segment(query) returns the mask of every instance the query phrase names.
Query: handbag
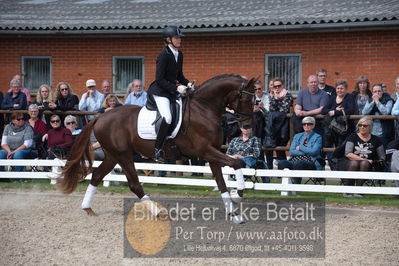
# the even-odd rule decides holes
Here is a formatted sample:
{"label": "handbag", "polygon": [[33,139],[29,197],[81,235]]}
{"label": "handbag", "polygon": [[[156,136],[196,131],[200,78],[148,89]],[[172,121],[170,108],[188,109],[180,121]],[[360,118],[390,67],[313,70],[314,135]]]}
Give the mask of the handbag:
{"label": "handbag", "polygon": [[342,110],[343,115],[341,116],[337,116],[332,119],[329,125],[329,127],[331,130],[333,132],[339,135],[346,135],[348,131],[348,118],[346,115],[344,110]]}
{"label": "handbag", "polygon": [[295,155],[291,157],[290,161],[306,161],[313,162],[312,157],[310,155],[304,154],[306,155]]}

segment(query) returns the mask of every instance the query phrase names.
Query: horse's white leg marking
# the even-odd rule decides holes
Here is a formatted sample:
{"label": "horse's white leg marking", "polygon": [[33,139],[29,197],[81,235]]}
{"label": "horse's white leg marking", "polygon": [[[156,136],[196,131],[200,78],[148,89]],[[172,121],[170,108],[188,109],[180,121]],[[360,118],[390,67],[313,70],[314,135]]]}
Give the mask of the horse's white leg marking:
{"label": "horse's white leg marking", "polygon": [[236,179],[237,183],[237,189],[240,190],[244,190],[245,188],[244,178],[243,173],[241,167],[240,169],[236,169],[235,172]]}
{"label": "horse's white leg marking", "polygon": [[161,210],[157,207],[156,203],[153,202],[148,195],[144,195],[141,199],[142,204],[151,212],[151,214],[155,216],[156,217],[160,214]]}
{"label": "horse's white leg marking", "polygon": [[94,185],[89,184],[86,191],[82,204],[82,209],[86,209],[91,208],[91,202],[96,191],[97,187],[93,186]]}

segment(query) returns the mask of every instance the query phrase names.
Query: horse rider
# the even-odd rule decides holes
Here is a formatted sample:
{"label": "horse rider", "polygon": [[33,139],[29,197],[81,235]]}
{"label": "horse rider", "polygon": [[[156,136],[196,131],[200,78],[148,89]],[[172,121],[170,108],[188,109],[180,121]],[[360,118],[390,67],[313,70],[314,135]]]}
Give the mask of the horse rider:
{"label": "horse rider", "polygon": [[163,144],[168,134],[172,119],[170,108],[170,103],[176,101],[178,94],[186,94],[187,88],[194,89],[192,84],[184,77],[183,70],[183,53],[179,49],[181,45],[181,37],[184,36],[179,28],[174,25],[168,25],[163,31],[163,40],[165,44],[165,47],[157,58],[156,65],[156,79],[150,86],[148,93],[148,97],[153,96],[162,119],[161,125],[157,133],[157,138],[155,144],[155,151],[154,160],[158,162],[164,162]]}

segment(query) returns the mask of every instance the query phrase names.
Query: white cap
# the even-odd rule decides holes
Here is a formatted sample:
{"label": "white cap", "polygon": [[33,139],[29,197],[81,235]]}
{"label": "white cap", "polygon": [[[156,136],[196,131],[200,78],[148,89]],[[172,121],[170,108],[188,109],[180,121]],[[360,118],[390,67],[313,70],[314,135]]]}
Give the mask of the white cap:
{"label": "white cap", "polygon": [[96,84],[95,80],[91,79],[90,79],[86,81],[86,87],[96,86]]}

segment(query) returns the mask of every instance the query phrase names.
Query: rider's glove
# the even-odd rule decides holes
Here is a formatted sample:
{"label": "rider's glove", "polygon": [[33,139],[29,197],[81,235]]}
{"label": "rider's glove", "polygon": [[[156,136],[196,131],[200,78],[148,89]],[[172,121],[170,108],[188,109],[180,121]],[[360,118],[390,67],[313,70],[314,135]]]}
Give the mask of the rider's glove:
{"label": "rider's glove", "polygon": [[187,86],[181,85],[180,84],[177,88],[177,91],[181,94],[185,94],[187,90]]}
{"label": "rider's glove", "polygon": [[193,85],[190,81],[187,85],[188,88],[192,91],[196,90],[195,89],[194,84]]}

